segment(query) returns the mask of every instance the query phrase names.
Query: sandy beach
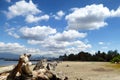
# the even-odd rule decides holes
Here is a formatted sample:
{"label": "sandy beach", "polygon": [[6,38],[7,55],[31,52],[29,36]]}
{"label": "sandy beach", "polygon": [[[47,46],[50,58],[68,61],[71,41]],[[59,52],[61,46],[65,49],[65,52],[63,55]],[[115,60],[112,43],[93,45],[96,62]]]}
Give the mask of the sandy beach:
{"label": "sandy beach", "polygon": [[68,76],[69,80],[120,80],[120,74],[119,76],[120,72],[120,69],[116,67],[115,68],[115,64],[112,64],[108,62],[63,62],[61,63],[60,63],[57,67],[56,71],[58,72],[62,71],[60,72],[62,73],[67,76]]}
{"label": "sandy beach", "polygon": [[[68,80],[120,80],[120,74],[119,76],[120,72],[120,64],[112,64],[108,62],[71,62],[67,61],[65,62],[59,63],[57,67],[56,66],[56,71],[54,71],[58,73],[62,75],[60,76],[67,76],[68,78]],[[31,68],[32,69],[34,66],[31,67]]]}

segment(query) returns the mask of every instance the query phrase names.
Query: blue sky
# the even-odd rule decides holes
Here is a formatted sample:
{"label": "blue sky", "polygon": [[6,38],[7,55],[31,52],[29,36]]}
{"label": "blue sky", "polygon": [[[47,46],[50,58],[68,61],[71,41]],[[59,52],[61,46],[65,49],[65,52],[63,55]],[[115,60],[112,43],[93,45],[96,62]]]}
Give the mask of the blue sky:
{"label": "blue sky", "polygon": [[21,54],[26,52],[35,55],[49,56],[49,57],[53,56],[57,56],[65,54],[75,53],[75,54],[81,51],[88,51],[94,54],[94,52],[99,51],[97,50],[103,51],[114,50],[118,50],[119,52],[120,46],[120,37],[119,39],[120,29],[120,1],[118,0],[65,0],[49,0],[51,1],[45,0],[0,0],[0,49],[0,53]]}

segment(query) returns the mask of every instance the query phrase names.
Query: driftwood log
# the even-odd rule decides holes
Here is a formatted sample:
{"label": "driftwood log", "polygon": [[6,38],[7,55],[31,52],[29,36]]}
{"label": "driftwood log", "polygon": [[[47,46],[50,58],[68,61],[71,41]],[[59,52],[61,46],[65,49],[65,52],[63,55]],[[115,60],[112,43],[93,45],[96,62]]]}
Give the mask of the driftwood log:
{"label": "driftwood log", "polygon": [[[50,63],[46,63],[48,62],[45,60],[40,60],[35,66],[33,69],[33,71],[37,71],[37,73],[38,71],[37,76],[35,80],[62,80],[55,75],[57,74],[52,73],[50,70]],[[40,74],[39,75],[39,73],[40,73]]]}
{"label": "driftwood log", "polygon": [[7,77],[7,80],[16,80],[16,76],[17,72],[20,72],[21,74],[21,69],[23,65],[23,63],[26,64],[29,62],[29,57],[32,55],[28,55],[24,54],[25,55],[21,55],[19,59],[18,63],[15,67],[10,73]]}
{"label": "driftwood log", "polygon": [[[68,80],[68,78],[64,78],[64,79],[59,78],[56,74],[51,71],[50,67],[50,63],[47,63],[47,61],[45,59],[38,62],[33,69],[34,70],[30,69],[31,61],[30,63],[29,59],[31,55],[24,54],[20,56],[19,60],[17,65],[15,67],[14,65],[12,66],[3,67],[2,70],[0,68],[0,73],[7,72],[9,72],[9,74],[6,79],[1,79],[4,80]],[[16,76],[16,75],[19,71],[19,76]]]}

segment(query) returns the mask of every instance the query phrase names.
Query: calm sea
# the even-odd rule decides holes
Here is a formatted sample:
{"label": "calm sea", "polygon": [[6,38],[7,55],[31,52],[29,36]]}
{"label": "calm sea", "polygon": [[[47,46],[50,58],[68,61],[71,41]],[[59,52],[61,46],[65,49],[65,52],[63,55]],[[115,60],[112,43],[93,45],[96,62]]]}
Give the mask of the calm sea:
{"label": "calm sea", "polygon": [[[4,66],[13,65],[18,63],[18,61],[8,61],[0,60],[0,66]],[[32,64],[35,64],[36,62],[37,61],[32,61]]]}

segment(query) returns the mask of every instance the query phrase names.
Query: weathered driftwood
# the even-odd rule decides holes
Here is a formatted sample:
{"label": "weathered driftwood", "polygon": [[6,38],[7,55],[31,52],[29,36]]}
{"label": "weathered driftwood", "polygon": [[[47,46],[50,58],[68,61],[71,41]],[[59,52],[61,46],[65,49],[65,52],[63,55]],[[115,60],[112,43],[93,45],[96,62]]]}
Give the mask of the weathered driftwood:
{"label": "weathered driftwood", "polygon": [[[35,79],[36,80],[62,80],[56,76],[57,75],[52,72],[51,71],[50,69],[51,63],[47,63],[47,61],[46,60],[42,60],[38,62],[33,69],[34,73],[36,70],[37,74],[36,72],[37,75]],[[46,65],[45,66],[45,64],[46,64]],[[33,75],[34,75],[34,74],[33,73]]]}
{"label": "weathered driftwood", "polygon": [[24,62],[25,63],[29,62],[29,57],[32,55],[28,55],[24,54],[25,55],[21,55],[19,59],[18,63],[15,67],[10,73],[7,78],[7,80],[15,80],[17,72],[20,72],[21,74],[21,68]]}
{"label": "weathered driftwood", "polygon": [[50,69],[51,70],[55,71],[57,65],[58,65],[56,61],[52,62],[48,62]]}
{"label": "weathered driftwood", "polygon": [[15,65],[10,65],[12,66],[1,67],[0,70],[0,74],[12,71],[13,69],[14,67],[15,69]]}
{"label": "weathered driftwood", "polygon": [[30,68],[30,64],[28,63],[24,64],[21,68],[21,73],[20,80],[31,80],[33,76],[32,72]]}
{"label": "weathered driftwood", "polygon": [[39,61],[35,66],[33,69],[34,70],[38,70],[44,68],[42,61]]}
{"label": "weathered driftwood", "polygon": [[[52,63],[47,63],[47,61],[46,60],[42,60],[37,63],[33,69],[32,71],[30,68],[30,63],[29,58],[30,56],[25,54],[21,56],[20,57],[18,64],[14,67],[13,66],[12,70],[5,80],[69,80],[67,78],[61,79],[54,73],[52,72],[50,68],[51,64]],[[17,72],[21,73],[20,74],[19,76],[16,76]]]}

